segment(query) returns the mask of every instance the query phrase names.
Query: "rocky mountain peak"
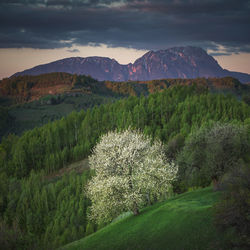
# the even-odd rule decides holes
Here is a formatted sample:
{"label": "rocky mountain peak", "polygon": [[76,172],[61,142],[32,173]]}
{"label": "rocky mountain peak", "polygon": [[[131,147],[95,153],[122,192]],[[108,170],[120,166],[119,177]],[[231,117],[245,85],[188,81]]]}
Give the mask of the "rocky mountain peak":
{"label": "rocky mountain peak", "polygon": [[148,52],[134,62],[126,65],[119,64],[115,59],[111,59],[107,57],[100,57],[96,56],[81,58],[83,57],[73,57],[60,60],[47,64],[37,66],[14,75],[35,75],[53,72],[63,72],[75,74],[82,74],[89,75],[99,80],[123,81],[132,80],[147,80],[167,78],[186,78],[209,77],[216,77],[233,76],[243,82],[250,82],[250,75],[242,73],[232,72],[223,69],[212,56],[208,55],[206,51],[198,47],[187,46],[185,47],[175,47],[162,50]]}

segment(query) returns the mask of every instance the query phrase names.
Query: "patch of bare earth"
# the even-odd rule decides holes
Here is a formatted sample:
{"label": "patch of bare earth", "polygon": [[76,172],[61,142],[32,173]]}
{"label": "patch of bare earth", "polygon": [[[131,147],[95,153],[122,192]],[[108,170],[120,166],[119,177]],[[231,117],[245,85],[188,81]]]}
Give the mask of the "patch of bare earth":
{"label": "patch of bare earth", "polygon": [[48,180],[52,180],[53,179],[62,177],[63,175],[72,172],[70,171],[74,171],[79,174],[80,174],[84,171],[89,169],[89,166],[88,159],[83,159],[85,160],[80,160],[82,161],[75,162],[67,166],[62,168],[56,172],[53,173],[46,176],[47,181]]}
{"label": "patch of bare earth", "polygon": [[59,84],[61,85],[49,86],[45,88],[43,87],[35,87],[31,89],[31,101],[36,100],[42,97],[43,96],[49,95],[53,95],[63,93],[66,91],[69,91],[71,88],[71,86],[63,84]]}

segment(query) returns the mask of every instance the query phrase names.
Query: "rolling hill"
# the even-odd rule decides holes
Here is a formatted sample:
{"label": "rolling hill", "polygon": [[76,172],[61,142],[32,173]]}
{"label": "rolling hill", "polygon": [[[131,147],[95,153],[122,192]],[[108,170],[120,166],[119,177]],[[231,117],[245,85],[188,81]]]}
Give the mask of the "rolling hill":
{"label": "rolling hill", "polygon": [[21,134],[25,130],[34,128],[34,127],[43,125],[53,120],[59,119],[64,116],[75,110],[78,111],[89,108],[105,103],[114,101],[120,98],[130,96],[138,96],[142,95],[146,96],[151,93],[155,93],[176,85],[191,85],[195,84],[203,88],[206,88],[213,92],[228,93],[235,95],[239,98],[250,93],[250,86],[246,84],[241,84],[237,79],[229,77],[219,78],[176,79],[166,79],[147,81],[130,81],[124,82],[98,81],[88,76],[81,75],[79,76],[66,73],[57,73],[59,72],[33,76],[20,76],[3,79],[0,83],[0,138],[9,133]]}
{"label": "rolling hill", "polygon": [[224,243],[225,236],[216,230],[213,221],[213,211],[212,207],[217,200],[219,193],[211,191],[211,187],[194,191],[179,195],[167,201],[159,203],[142,210],[140,215],[136,217],[132,215],[111,224],[91,235],[82,239],[69,244],[62,248],[63,250],[92,249],[100,250],[109,249],[123,250],[126,249],[159,249],[166,249],[170,250],[179,249],[226,249]]}

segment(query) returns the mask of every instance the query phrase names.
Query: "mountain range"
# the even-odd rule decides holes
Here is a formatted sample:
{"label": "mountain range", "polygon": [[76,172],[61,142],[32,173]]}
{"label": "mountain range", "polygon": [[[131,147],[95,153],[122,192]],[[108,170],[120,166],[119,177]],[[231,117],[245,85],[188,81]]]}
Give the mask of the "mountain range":
{"label": "mountain range", "polygon": [[115,81],[127,81],[131,80],[138,81],[138,80],[143,81],[166,78],[182,78],[213,77],[220,77],[231,76],[236,78],[243,83],[250,82],[250,74],[230,71],[222,68],[212,56],[208,55],[206,51],[200,48],[188,46],[186,47],[175,47],[164,50],[150,51],[139,58],[132,64],[122,65],[118,63],[115,59],[111,59],[107,57],[72,57],[59,60],[46,64],[40,65],[17,73],[12,76],[27,75],[36,75],[54,72],[63,72],[81,75],[88,75],[100,81],[106,80]]}

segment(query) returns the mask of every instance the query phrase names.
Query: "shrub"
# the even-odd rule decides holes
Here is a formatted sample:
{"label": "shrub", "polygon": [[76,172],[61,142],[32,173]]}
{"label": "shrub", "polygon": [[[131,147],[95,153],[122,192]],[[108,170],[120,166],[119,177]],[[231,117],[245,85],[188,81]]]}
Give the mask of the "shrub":
{"label": "shrub", "polygon": [[250,249],[250,166],[244,166],[244,167],[233,169],[229,174],[225,176],[222,182],[222,186],[223,192],[220,201],[216,205],[215,209],[216,213],[215,220],[217,226],[220,230],[227,231],[233,231],[236,235],[235,237],[231,237],[231,243],[232,247],[239,247],[242,249]]}

